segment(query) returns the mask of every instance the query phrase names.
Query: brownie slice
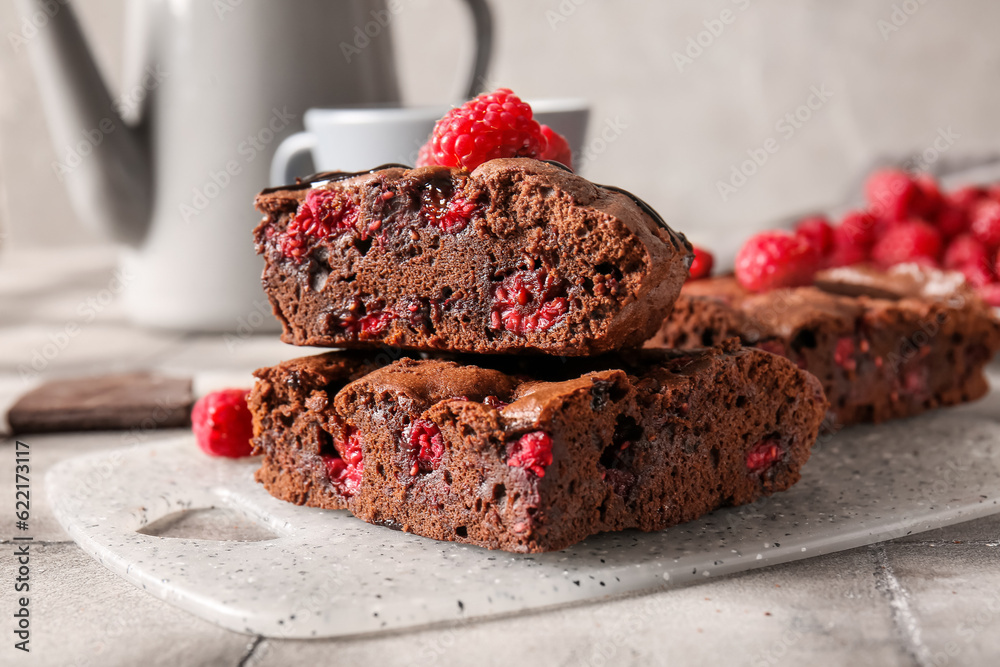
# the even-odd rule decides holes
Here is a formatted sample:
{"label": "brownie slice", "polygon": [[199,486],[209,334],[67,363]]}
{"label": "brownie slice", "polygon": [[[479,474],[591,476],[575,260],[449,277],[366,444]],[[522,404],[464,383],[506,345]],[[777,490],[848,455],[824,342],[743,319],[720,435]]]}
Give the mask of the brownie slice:
{"label": "brownie slice", "polygon": [[714,349],[685,352],[654,350],[594,359],[518,361],[478,356],[477,364],[405,358],[361,377],[365,361],[359,353],[332,352],[260,369],[249,403],[254,416],[255,448],[265,456],[256,477],[273,496],[297,504],[350,511],[363,520],[433,538],[516,552],[561,550],[595,533],[635,528],[648,532],[693,519],[722,506],[743,504],[794,485],[814,443],[827,406],[819,381],[784,358],[751,348],[740,348],[734,339]]}
{"label": "brownie slice", "polygon": [[257,197],[256,206],[266,216],[255,231],[256,247],[267,263],[261,280],[284,330],[283,340],[291,344],[351,348],[381,343],[406,349],[490,353],[534,351],[580,357],[640,345],[655,333],[680,291],[692,258],[689,244],[639,199],[615,188],[595,185],[559,166],[526,158],[492,160],[471,172],[441,167],[387,167],[360,174],[327,173],[297,186],[267,190]]}
{"label": "brownie slice", "polygon": [[910,265],[900,265],[884,272],[861,266],[820,271],[814,286],[755,294],[744,290],[731,275],[686,284],[673,312],[666,318],[658,334],[646,344],[651,347],[690,348],[710,345],[737,335],[745,343],[785,356],[821,379],[837,423],[842,425],[889,420],[978,399],[989,391],[983,370],[1000,347],[1000,324],[989,309],[964,283],[961,275]]}

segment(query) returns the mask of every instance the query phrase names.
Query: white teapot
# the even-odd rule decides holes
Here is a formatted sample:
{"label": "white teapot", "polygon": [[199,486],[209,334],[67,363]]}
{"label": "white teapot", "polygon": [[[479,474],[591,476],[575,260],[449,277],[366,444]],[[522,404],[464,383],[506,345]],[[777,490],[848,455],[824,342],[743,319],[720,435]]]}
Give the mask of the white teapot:
{"label": "white teapot", "polygon": [[[259,218],[252,208],[253,195],[266,186],[272,153],[284,138],[301,129],[304,111],[311,107],[400,105],[390,30],[405,7],[402,0],[130,0],[127,6],[125,80],[122,95],[115,97],[105,86],[68,0],[17,0],[22,13],[36,29],[26,38],[59,160],[56,166],[81,220],[122,244],[121,279],[127,313],[138,324],[182,330],[235,331],[269,310],[259,285],[261,265],[253,250],[251,232]],[[474,15],[478,40],[472,82],[482,81],[490,52],[491,22],[486,0],[465,0]]]}

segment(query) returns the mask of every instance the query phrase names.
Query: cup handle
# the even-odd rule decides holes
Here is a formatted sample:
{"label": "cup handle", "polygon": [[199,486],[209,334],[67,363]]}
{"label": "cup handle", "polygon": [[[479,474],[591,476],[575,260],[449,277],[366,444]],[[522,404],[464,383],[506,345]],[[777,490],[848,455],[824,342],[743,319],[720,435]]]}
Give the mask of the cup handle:
{"label": "cup handle", "polygon": [[466,99],[471,99],[481,92],[484,86],[492,55],[494,31],[492,15],[489,4],[487,0],[464,0],[471,13],[475,28],[475,37],[476,45],[472,71],[465,95]]}
{"label": "cup handle", "polygon": [[271,162],[270,175],[270,186],[279,186],[293,183],[295,178],[310,174],[315,171],[312,152],[316,145],[316,139],[314,135],[306,131],[296,133],[283,140],[276,150]]}

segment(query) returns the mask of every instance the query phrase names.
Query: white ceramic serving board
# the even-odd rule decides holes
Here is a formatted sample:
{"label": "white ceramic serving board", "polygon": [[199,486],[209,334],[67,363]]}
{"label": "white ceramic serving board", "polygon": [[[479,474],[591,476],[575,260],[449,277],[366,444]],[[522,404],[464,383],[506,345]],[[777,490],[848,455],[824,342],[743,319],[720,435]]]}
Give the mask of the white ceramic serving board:
{"label": "white ceramic serving board", "polygon": [[[524,556],[435,541],[363,523],[347,514],[299,507],[273,499],[251,479],[257,462],[213,460],[200,453],[191,438],[85,456],[61,463],[49,473],[48,486],[55,514],[73,539],[108,568],[160,598],[234,631],[289,638],[342,636],[488,616],[666,587],[868,544],[1000,512],[1000,392],[995,391],[980,403],[875,427],[857,427],[820,442],[797,487],[749,506],[721,510],[696,521],[655,533],[627,532],[597,536],[557,553]],[[252,542],[157,537],[136,532],[151,522],[180,511],[213,507],[239,512],[276,535],[274,539]]]}

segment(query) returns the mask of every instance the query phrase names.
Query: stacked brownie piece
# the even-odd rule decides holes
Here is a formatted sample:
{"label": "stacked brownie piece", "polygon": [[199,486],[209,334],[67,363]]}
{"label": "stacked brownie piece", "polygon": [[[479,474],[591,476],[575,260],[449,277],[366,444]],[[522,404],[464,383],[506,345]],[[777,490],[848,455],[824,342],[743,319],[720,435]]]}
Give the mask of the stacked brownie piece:
{"label": "stacked brownie piece", "polygon": [[434,538],[517,552],[563,549],[597,532],[633,528],[655,530],[695,518],[718,507],[745,503],[796,483],[827,407],[820,382],[785,358],[727,340],[693,351],[636,350],[659,329],[677,298],[691,262],[691,247],[641,200],[616,188],[596,185],[556,165],[527,158],[493,159],[470,171],[441,167],[385,167],[359,174],[324,174],[294,186],[266,191],[256,201],[265,218],[255,232],[258,250],[266,260],[263,282],[289,343],[342,349],[259,370],[251,397],[256,449],[264,458],[257,479],[277,498],[314,507],[348,510],[364,520]]}

